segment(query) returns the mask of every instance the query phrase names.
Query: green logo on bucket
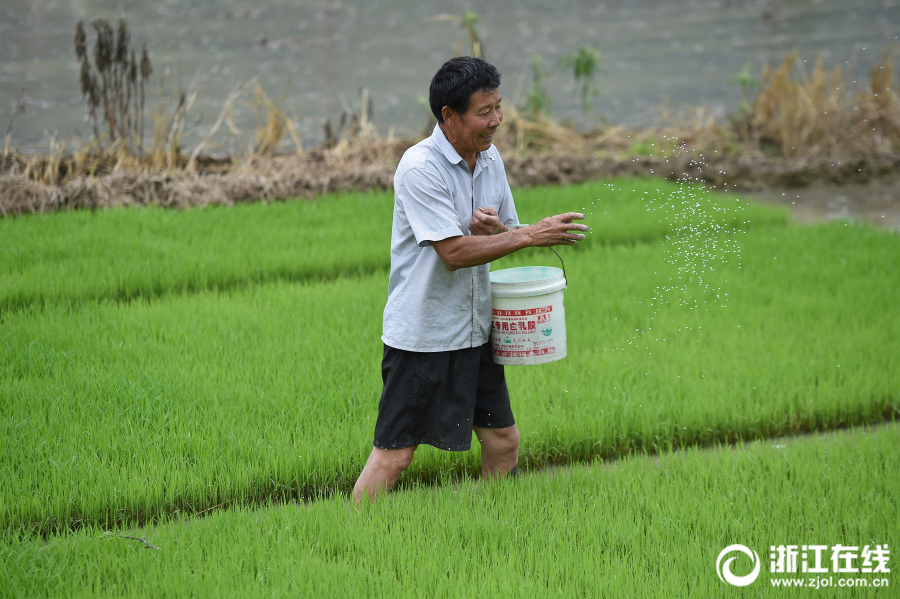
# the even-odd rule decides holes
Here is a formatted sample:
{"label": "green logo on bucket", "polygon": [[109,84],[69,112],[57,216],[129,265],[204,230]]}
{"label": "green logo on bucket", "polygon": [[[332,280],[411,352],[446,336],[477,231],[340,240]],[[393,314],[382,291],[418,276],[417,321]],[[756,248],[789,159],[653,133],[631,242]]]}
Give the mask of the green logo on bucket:
{"label": "green logo on bucket", "polygon": [[542,334],[545,336],[550,336],[552,332],[552,328],[550,327],[549,327],[542,330]]}

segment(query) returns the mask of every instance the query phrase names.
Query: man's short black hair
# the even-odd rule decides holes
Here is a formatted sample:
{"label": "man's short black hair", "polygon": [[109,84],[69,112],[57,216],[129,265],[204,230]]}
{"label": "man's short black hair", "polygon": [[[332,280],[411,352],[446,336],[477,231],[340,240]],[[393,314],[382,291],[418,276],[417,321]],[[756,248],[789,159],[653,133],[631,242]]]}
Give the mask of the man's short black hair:
{"label": "man's short black hair", "polygon": [[468,110],[472,94],[477,91],[492,91],[500,87],[501,76],[495,67],[482,58],[466,57],[457,57],[449,60],[442,65],[431,81],[429,93],[429,102],[432,111],[439,123],[443,122],[442,109],[445,105],[458,113],[464,113]]}

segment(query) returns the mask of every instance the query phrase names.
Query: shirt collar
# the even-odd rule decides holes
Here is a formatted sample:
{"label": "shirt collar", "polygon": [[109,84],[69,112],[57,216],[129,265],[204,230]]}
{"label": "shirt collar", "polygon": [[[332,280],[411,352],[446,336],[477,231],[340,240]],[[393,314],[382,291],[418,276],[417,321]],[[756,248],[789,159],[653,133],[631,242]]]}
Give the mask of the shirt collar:
{"label": "shirt collar", "polygon": [[441,151],[449,162],[453,164],[457,164],[463,161],[463,159],[448,140],[440,127],[439,123],[435,125],[435,126],[432,136],[437,146]]}
{"label": "shirt collar", "polygon": [[[453,164],[458,164],[464,160],[448,140],[438,123],[435,127],[431,136],[437,146],[449,162]],[[476,166],[480,163],[483,165],[482,168],[491,162],[486,161],[488,157],[486,152],[476,152]]]}

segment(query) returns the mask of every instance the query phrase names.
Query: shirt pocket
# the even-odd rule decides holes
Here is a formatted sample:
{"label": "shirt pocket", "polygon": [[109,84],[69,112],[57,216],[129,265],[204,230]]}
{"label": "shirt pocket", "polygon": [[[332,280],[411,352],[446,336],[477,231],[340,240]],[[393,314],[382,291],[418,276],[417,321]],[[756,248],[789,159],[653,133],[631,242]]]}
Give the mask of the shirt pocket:
{"label": "shirt pocket", "polygon": [[501,204],[503,200],[503,196],[498,194],[495,195],[491,194],[482,195],[480,199],[480,204],[477,205],[476,208],[483,207],[491,207],[499,213]]}

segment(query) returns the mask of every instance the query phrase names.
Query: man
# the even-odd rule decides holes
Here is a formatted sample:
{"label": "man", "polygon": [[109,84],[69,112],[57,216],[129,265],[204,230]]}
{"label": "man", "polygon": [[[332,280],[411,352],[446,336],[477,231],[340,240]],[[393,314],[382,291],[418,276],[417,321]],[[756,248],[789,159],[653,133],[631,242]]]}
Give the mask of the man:
{"label": "man", "polygon": [[576,212],[550,217],[525,228],[506,228],[519,222],[500,155],[490,142],[502,120],[499,72],[481,58],[459,57],[444,63],[430,84],[430,106],[438,122],[431,136],[405,152],[394,177],[395,201],[392,232],[389,295],[383,318],[383,390],[379,404],[373,450],[354,488],[354,498],[374,497],[389,490],[411,462],[418,444],[425,443],[447,451],[467,451],[474,431],[482,447],[482,477],[506,476],[517,466],[519,438],[511,408],[502,365],[493,364],[489,342],[491,319],[490,262],[528,246],[573,245],[585,236],[568,231],[587,231],[587,226],[571,222],[585,216]]}

